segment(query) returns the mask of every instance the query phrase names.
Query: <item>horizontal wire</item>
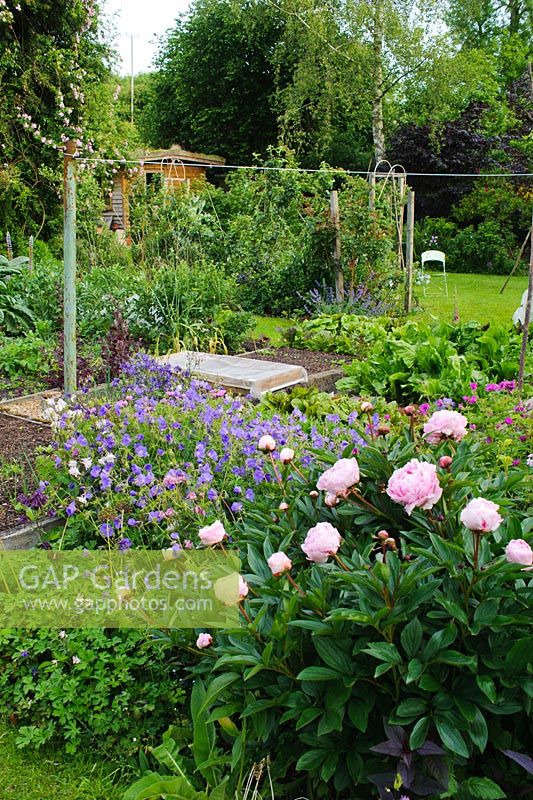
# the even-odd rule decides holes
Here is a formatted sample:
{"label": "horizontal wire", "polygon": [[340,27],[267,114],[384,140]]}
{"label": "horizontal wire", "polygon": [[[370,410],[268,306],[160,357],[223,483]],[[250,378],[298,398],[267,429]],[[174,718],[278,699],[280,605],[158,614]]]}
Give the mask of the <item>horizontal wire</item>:
{"label": "horizontal wire", "polygon": [[[365,175],[369,176],[374,174],[378,177],[391,177],[389,172],[376,172],[365,170],[352,170],[332,167],[326,168],[314,168],[263,166],[258,165],[248,166],[243,165],[211,164],[190,161],[186,163],[177,157],[175,162],[180,165],[213,169],[269,171],[314,173],[331,173]],[[500,178],[533,177],[533,173],[442,173],[402,172],[400,173],[412,177],[477,178]],[[165,157],[157,161],[146,159],[116,159],[94,158],[82,156],[75,156],[77,161],[125,165],[132,164],[142,166],[159,164],[172,167],[172,161],[167,160],[173,157]]]}

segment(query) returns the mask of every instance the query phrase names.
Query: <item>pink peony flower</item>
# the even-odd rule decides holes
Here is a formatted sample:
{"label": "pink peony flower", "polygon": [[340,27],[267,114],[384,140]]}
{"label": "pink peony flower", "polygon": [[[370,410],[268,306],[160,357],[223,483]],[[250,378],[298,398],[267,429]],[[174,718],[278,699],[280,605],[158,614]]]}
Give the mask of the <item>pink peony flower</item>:
{"label": "pink peony flower", "polygon": [[319,564],[325,563],[329,556],[335,555],[341,544],[341,537],[337,529],[328,522],[321,522],[309,530],[304,542],[300,547],[310,561]]}
{"label": "pink peony flower", "polygon": [[249,588],[247,583],[239,574],[239,599],[241,600],[247,596],[249,592]]}
{"label": "pink peony flower", "polygon": [[505,549],[505,554],[508,562],[519,564],[529,567],[533,565],[533,551],[530,545],[523,539],[514,539],[508,543]]}
{"label": "pink peony flower", "polygon": [[341,458],[332,467],[324,472],[319,478],[316,485],[318,490],[324,490],[329,494],[336,495],[343,494],[352,486],[360,480],[360,476],[358,464],[356,458]]}
{"label": "pink peony flower", "polygon": [[434,413],[423,426],[424,436],[430,444],[437,444],[446,439],[452,439],[459,442],[467,433],[466,427],[468,424],[468,419],[456,411],[446,410],[442,410]]}
{"label": "pink peony flower", "polygon": [[219,543],[226,537],[226,532],[222,523],[218,520],[210,525],[202,528],[199,532],[199,537],[204,545],[209,546]]}
{"label": "pink peony flower", "polygon": [[283,464],[287,464],[291,462],[295,457],[295,453],[293,449],[286,447],[281,450],[279,454],[280,460]]}
{"label": "pink peony flower", "polygon": [[196,641],[196,647],[200,649],[206,648],[210,646],[213,642],[213,638],[210,634],[206,633],[200,633]]}
{"label": "pink peony flower", "polygon": [[291,569],[292,565],[291,561],[285,553],[280,551],[272,554],[268,559],[267,563],[274,576],[278,576]]}
{"label": "pink peony flower", "polygon": [[272,451],[276,449],[276,441],[272,436],[268,435],[263,435],[259,440],[258,445],[258,449],[265,451]]}
{"label": "pink peony flower", "polygon": [[503,520],[498,511],[500,507],[496,504],[483,498],[474,498],[465,506],[460,515],[460,520],[469,530],[477,532],[491,532],[496,530]]}
{"label": "pink peony flower", "polygon": [[419,507],[423,509],[430,509],[441,498],[442,490],[439,484],[435,465],[412,458],[405,466],[395,471],[388,481],[386,492],[392,500],[404,506],[406,512],[409,516],[415,507]]}

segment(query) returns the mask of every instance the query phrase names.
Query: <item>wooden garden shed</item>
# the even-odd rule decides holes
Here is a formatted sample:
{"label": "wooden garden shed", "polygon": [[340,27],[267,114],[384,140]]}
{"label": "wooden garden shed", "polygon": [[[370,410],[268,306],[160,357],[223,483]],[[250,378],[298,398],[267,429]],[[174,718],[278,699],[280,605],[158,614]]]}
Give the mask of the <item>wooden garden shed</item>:
{"label": "wooden garden shed", "polygon": [[[170,149],[153,151],[140,155],[139,173],[136,178],[144,176],[148,184],[154,180],[161,180],[164,186],[171,189],[185,186],[189,189],[193,189],[195,183],[205,181],[208,166],[222,166],[227,162],[221,157],[188,151],[177,145],[173,145]],[[113,189],[107,206],[103,213],[104,222],[109,228],[118,232],[124,232],[129,228],[128,199],[130,180],[126,169],[120,169],[113,175]]]}

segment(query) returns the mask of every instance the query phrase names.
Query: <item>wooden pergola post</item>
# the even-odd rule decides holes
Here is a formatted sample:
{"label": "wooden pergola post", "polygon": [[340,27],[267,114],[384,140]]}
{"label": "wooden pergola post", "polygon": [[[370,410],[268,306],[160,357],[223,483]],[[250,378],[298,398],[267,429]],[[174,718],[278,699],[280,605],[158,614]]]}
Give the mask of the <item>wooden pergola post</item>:
{"label": "wooden pergola post", "polygon": [[76,188],[75,167],[76,143],[72,140],[68,140],[65,147],[64,156],[63,189],[64,211],[63,257],[64,263],[64,393],[67,397],[76,391],[76,246]]}

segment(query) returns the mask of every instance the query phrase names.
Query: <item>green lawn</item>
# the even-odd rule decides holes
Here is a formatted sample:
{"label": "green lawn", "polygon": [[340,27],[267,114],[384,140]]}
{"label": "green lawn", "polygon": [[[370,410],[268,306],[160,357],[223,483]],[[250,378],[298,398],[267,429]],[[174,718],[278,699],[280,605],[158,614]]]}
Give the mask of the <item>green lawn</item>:
{"label": "green lawn", "polygon": [[0,800],[120,800],[125,790],[114,784],[112,776],[112,767],[95,763],[90,756],[84,757],[78,756],[74,757],[66,756],[62,750],[56,750],[50,747],[37,751],[31,749],[19,750],[15,745],[16,732],[14,728],[0,721]]}
{"label": "green lawn", "polygon": [[268,337],[272,344],[276,346],[282,344],[280,329],[285,329],[289,327],[293,324],[291,320],[285,318],[269,317],[256,317],[256,326],[254,330],[253,337],[255,339],[259,339],[262,337]]}
{"label": "green lawn", "polygon": [[512,277],[503,294],[499,292],[505,281],[505,276],[484,276],[473,274],[448,273],[447,277],[448,289],[448,296],[433,294],[438,286],[440,288],[444,285],[440,274],[433,274],[425,298],[420,287],[415,288],[424,316],[435,316],[444,321],[452,321],[456,304],[461,322],[476,321],[483,323],[494,322],[505,324],[510,323],[513,314],[519,305],[522,294],[527,287],[527,277]]}
{"label": "green lawn", "polygon": [[[492,322],[507,324],[511,322],[513,314],[520,304],[521,297],[527,286],[527,277],[512,277],[503,294],[499,292],[507,277],[498,275],[484,276],[476,274],[449,273],[447,277],[448,289],[448,298],[441,292],[437,294],[435,289],[443,287],[441,274],[433,275],[425,297],[420,287],[415,287],[420,308],[415,313],[415,317],[422,318],[435,317],[444,321],[452,321],[457,306],[460,322],[477,321],[483,323]],[[289,328],[293,321],[284,318],[266,317],[258,317],[253,336],[257,339],[263,336],[269,337],[273,346],[281,345],[281,335],[279,329]]]}

